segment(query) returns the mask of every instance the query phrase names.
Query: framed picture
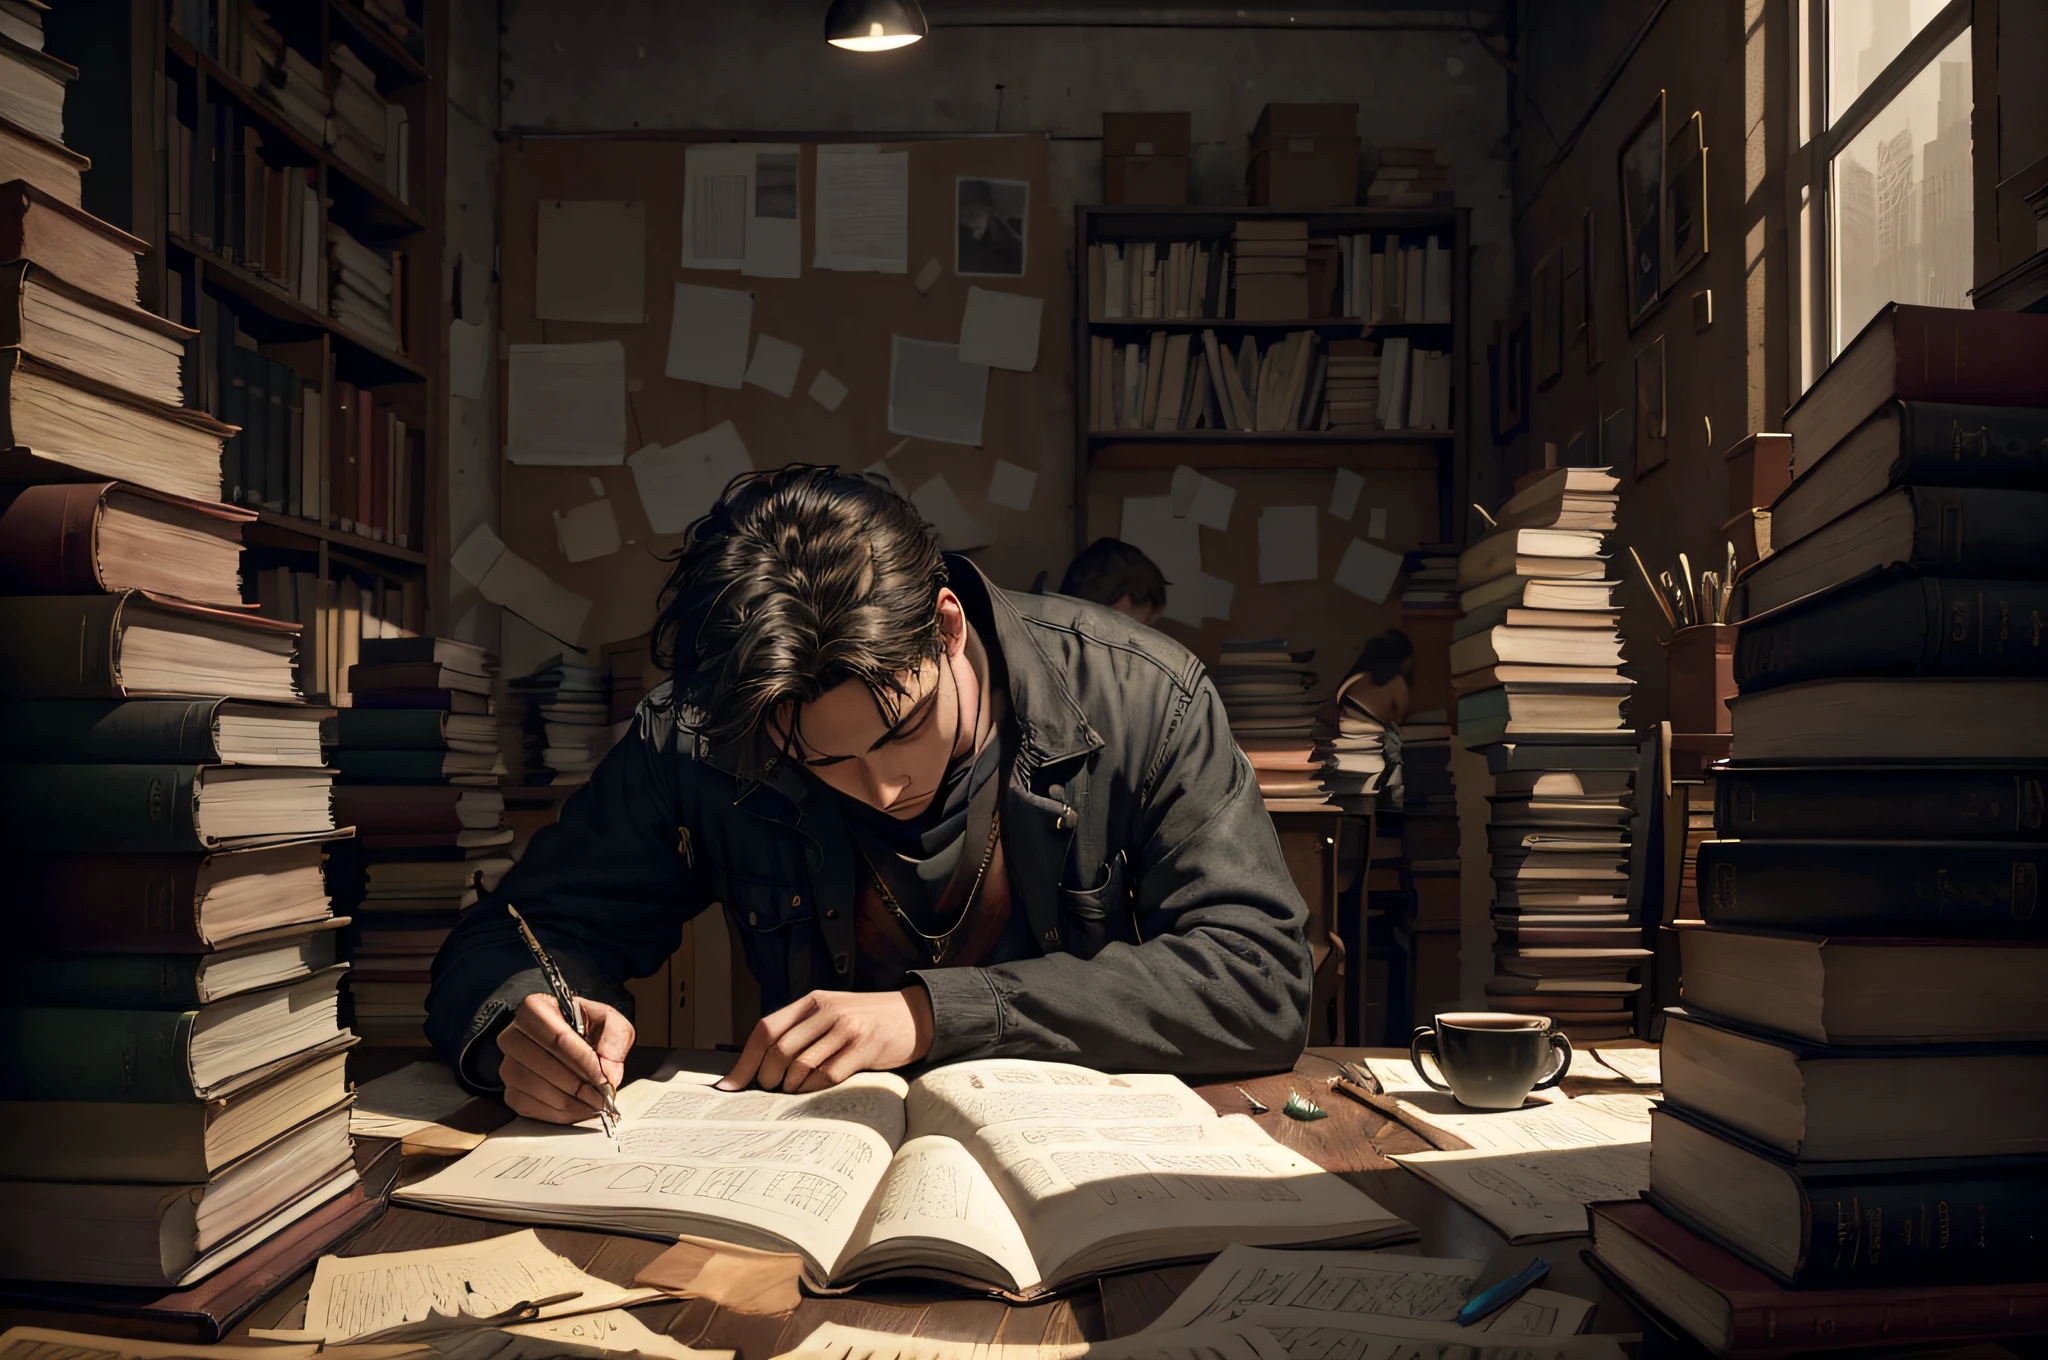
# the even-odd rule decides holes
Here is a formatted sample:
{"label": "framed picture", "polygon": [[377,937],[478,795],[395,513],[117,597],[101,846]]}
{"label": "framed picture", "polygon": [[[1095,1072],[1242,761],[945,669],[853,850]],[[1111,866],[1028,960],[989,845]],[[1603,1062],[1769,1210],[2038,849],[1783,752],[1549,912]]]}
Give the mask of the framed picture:
{"label": "framed picture", "polygon": [[1029,182],[956,176],[956,273],[963,276],[1020,277],[1025,273]]}
{"label": "framed picture", "polygon": [[1492,391],[1493,434],[1496,442],[1504,442],[1521,429],[1525,418],[1526,346],[1526,321],[1510,324],[1497,319],[1493,324],[1488,354]]}
{"label": "framed picture", "polygon": [[1586,369],[1590,372],[1598,366],[1602,359],[1597,322],[1597,259],[1595,245],[1595,210],[1589,207],[1583,210],[1579,246],[1579,282],[1581,294],[1579,304],[1583,317],[1583,337]]}
{"label": "framed picture", "polygon": [[1664,336],[1660,335],[1636,354],[1634,366],[1635,389],[1634,436],[1635,471],[1638,478],[1668,461],[1666,396],[1667,392]]}
{"label": "framed picture", "polygon": [[1702,260],[1708,251],[1706,187],[1706,167],[1702,117],[1696,110],[1681,126],[1679,132],[1668,141],[1666,152],[1667,191],[1663,215],[1667,231],[1665,289]]}
{"label": "framed picture", "polygon": [[1533,382],[1537,390],[1547,389],[1561,377],[1563,365],[1563,341],[1561,252],[1553,247],[1536,265],[1531,281],[1532,337],[1531,353]]}
{"label": "framed picture", "polygon": [[1664,131],[1665,92],[1659,91],[1653,104],[1621,148],[1619,162],[1624,248],[1627,267],[1625,294],[1631,327],[1641,322],[1661,297],[1664,281],[1662,202],[1665,183],[1663,168],[1666,139]]}

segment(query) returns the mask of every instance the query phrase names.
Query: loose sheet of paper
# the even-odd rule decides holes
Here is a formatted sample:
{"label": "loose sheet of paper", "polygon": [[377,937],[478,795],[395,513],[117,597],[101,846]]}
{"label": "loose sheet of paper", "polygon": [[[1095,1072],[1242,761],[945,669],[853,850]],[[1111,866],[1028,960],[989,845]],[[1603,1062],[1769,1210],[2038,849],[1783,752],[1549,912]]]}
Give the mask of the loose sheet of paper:
{"label": "loose sheet of paper", "polygon": [[908,153],[863,147],[820,145],[817,150],[817,192],[814,267],[843,271],[903,273],[907,271],[908,206]]}
{"label": "loose sheet of paper", "polygon": [[1592,1050],[1593,1056],[1601,1063],[1634,1084],[1649,1087],[1662,1087],[1660,1050],[1653,1048],[1630,1049],[1626,1048],[1601,1048]]}
{"label": "loose sheet of paper", "polygon": [[471,1095],[462,1088],[447,1065],[437,1062],[417,1062],[359,1086],[350,1116],[350,1133],[360,1136],[399,1138],[447,1118],[467,1103]]}
{"label": "loose sheet of paper", "polygon": [[512,1325],[504,1330],[514,1335],[556,1345],[586,1347],[609,1354],[626,1354],[672,1360],[732,1360],[733,1351],[700,1351],[654,1331],[632,1314],[619,1309],[606,1310]]}
{"label": "loose sheet of paper", "polygon": [[667,377],[735,390],[741,386],[746,370],[754,300],[752,292],[677,282],[674,287],[672,317],[664,372]]}
{"label": "loose sheet of paper", "polygon": [[1387,510],[1383,507],[1371,507],[1368,518],[1367,538],[1377,540],[1384,539],[1387,532]]}
{"label": "loose sheet of paper", "polygon": [[508,549],[488,525],[476,525],[451,555],[451,566],[459,574],[474,585],[480,586],[501,555]]}
{"label": "loose sheet of paper", "polygon": [[1365,485],[1365,478],[1351,469],[1339,468],[1335,474],[1328,513],[1347,522],[1354,517],[1360,495]]}
{"label": "loose sheet of paper", "polygon": [[1017,372],[1032,372],[1037,366],[1043,305],[1042,298],[970,286],[960,331],[959,354],[961,361]]}
{"label": "loose sheet of paper", "polygon": [[618,340],[575,344],[513,345],[510,350],[507,403],[507,460],[518,465],[616,465],[624,458],[626,429],[624,346]]}
{"label": "loose sheet of paper", "polygon": [[654,533],[662,534],[681,533],[710,510],[733,479],[754,469],[735,424],[729,420],[670,446],[648,445],[625,460],[632,471],[643,509]]}
{"label": "loose sheet of paper", "polygon": [[808,390],[809,397],[830,412],[836,412],[848,393],[847,387],[828,371],[821,369],[814,378]]}
{"label": "loose sheet of paper", "polygon": [[1259,580],[1261,584],[1314,580],[1317,576],[1317,531],[1316,508],[1312,506],[1268,506],[1263,509],[1258,527]]}
{"label": "loose sheet of paper", "polygon": [[1234,585],[1201,571],[1199,525],[1193,518],[1173,515],[1171,496],[1127,497],[1124,501],[1119,537],[1145,553],[1159,567],[1169,583],[1163,616],[1196,628],[1207,617],[1228,618],[1234,595]]}
{"label": "loose sheet of paper", "polygon": [[1276,1340],[1252,1327],[1208,1328],[1171,1333],[1147,1333],[1095,1343],[1037,1344],[993,1344],[869,1330],[825,1322],[794,1349],[773,1360],[1084,1360],[1242,1360],[1288,1360]]}
{"label": "loose sheet of paper", "polygon": [[998,458],[995,464],[986,498],[990,504],[1019,511],[1029,510],[1039,473]]}
{"label": "loose sheet of paper", "polygon": [[936,531],[941,545],[946,551],[959,552],[988,546],[997,540],[994,529],[969,513],[960,502],[955,491],[942,475],[934,475],[911,493],[910,498],[919,513]]}
{"label": "loose sheet of paper", "polygon": [[575,563],[610,555],[618,550],[622,541],[612,502],[607,498],[601,498],[567,511],[556,510],[552,514],[559,547],[567,561]]}
{"label": "loose sheet of paper", "polygon": [[754,354],[743,376],[744,383],[761,387],[783,398],[792,396],[804,353],[801,347],[765,333],[756,337]]}
{"label": "loose sheet of paper", "polygon": [[887,427],[891,433],[939,442],[977,446],[982,443],[988,375],[987,366],[960,361],[958,346],[892,335],[892,361]]}
{"label": "loose sheet of paper", "polygon": [[1403,556],[1360,539],[1352,539],[1333,577],[1334,583],[1354,594],[1378,603],[1384,603],[1400,571],[1403,561]]}
{"label": "loose sheet of paper", "polygon": [[552,637],[578,647],[594,602],[559,585],[533,564],[508,549],[502,551],[477,587],[485,599],[512,611]]}
{"label": "loose sheet of paper", "polygon": [[450,324],[449,351],[449,377],[451,394],[469,400],[481,400],[490,358],[488,332],[483,324],[454,319]]}
{"label": "loose sheet of paper", "polygon": [[1490,1319],[1466,1328],[1452,1322],[1357,1314],[1343,1315],[1289,1307],[1255,1307],[1234,1326],[1254,1328],[1271,1336],[1291,1360],[1452,1360],[1624,1360],[1623,1341],[1637,1342],[1637,1336],[1555,1334],[1532,1336],[1489,1326]]}
{"label": "loose sheet of paper", "polygon": [[794,278],[801,276],[800,175],[800,148],[793,143],[755,146],[744,263],[740,269],[744,276]]}
{"label": "loose sheet of paper", "polygon": [[536,249],[535,314],[538,319],[636,325],[645,321],[645,205],[639,202],[542,200],[538,206]]}
{"label": "loose sheet of paper", "polygon": [[[1147,1330],[1162,1331],[1237,1321],[1259,1307],[1284,1307],[1326,1317],[1356,1315],[1444,1322],[1452,1320],[1470,1296],[1483,1264],[1477,1260],[1424,1257],[1361,1251],[1276,1250],[1234,1244],[1222,1251]],[[1575,1333],[1591,1311],[1591,1302],[1548,1290],[1533,1290],[1473,1329],[1534,1337]]]}
{"label": "loose sheet of paper", "polygon": [[1645,1141],[1506,1153],[1480,1150],[1395,1155],[1392,1159],[1429,1180],[1492,1225],[1515,1244],[1586,1233],[1590,1230],[1585,1205],[1596,1201],[1638,1198],[1649,1186],[1650,1143]]}
{"label": "loose sheet of paper", "polygon": [[714,144],[688,147],[685,152],[685,178],[681,262],[683,268],[739,270],[745,263],[747,239],[746,229],[753,174],[753,153],[750,147]]}
{"label": "loose sheet of paper", "polygon": [[1236,494],[1235,489],[1225,483],[1210,478],[1187,465],[1179,465],[1173,472],[1169,490],[1173,513],[1176,517],[1191,518],[1200,526],[1222,531],[1227,530]]}

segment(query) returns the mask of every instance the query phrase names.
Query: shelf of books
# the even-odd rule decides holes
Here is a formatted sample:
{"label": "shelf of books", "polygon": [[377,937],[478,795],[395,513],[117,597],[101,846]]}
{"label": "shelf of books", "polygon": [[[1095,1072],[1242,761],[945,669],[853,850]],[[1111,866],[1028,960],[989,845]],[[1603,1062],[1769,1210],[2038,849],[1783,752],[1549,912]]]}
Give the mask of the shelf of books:
{"label": "shelf of books", "polygon": [[1454,376],[1465,369],[1468,211],[1463,209],[1313,209],[1110,206],[1077,208],[1076,239],[1084,252],[1076,310],[1077,477],[1083,486],[1091,468],[1191,465],[1280,469],[1376,466],[1387,451],[1418,451],[1462,485],[1465,396]]}

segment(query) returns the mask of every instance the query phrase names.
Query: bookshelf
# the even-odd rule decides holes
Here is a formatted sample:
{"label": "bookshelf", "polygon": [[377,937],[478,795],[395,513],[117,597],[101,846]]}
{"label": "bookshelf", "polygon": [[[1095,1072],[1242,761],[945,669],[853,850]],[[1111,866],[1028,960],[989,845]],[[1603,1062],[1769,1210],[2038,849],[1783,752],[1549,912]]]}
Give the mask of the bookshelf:
{"label": "bookshelf", "polygon": [[[130,228],[156,249],[143,263],[142,301],[153,310],[209,332],[203,341],[255,351],[319,414],[293,431],[303,443],[284,456],[305,474],[291,479],[299,503],[266,495],[245,535],[244,580],[284,567],[331,583],[354,582],[367,599],[403,598],[411,617],[395,622],[426,632],[446,628],[445,500],[447,431],[446,306],[441,296],[445,162],[447,0],[402,0],[411,33],[402,41],[368,8],[350,0],[136,0],[130,7],[130,67],[157,95],[135,101]],[[293,70],[330,100],[349,78],[373,100],[403,111],[405,155],[397,156],[396,112],[387,112],[387,160],[348,154],[347,123],[335,112],[326,124],[286,113],[284,74]],[[394,266],[388,337],[332,314],[338,278],[327,236],[330,223]],[[341,512],[340,433],[351,428],[342,395],[357,394],[356,411],[373,414],[370,443],[393,485],[376,489],[381,523],[374,532]],[[222,363],[195,346],[187,364],[215,375],[194,384],[187,401],[221,412]]]}
{"label": "bookshelf", "polygon": [[[1467,477],[1467,430],[1472,422],[1470,395],[1458,377],[1468,371],[1469,209],[1308,209],[1178,206],[1087,206],[1076,208],[1075,411],[1076,543],[1088,541],[1088,481],[1095,470],[1170,470],[1183,464],[1206,470],[1433,470],[1438,477],[1440,538],[1451,540]],[[1227,429],[1094,429],[1092,342],[1104,336],[1120,346],[1142,343],[1152,332],[1179,333],[1214,330],[1221,345],[1234,350],[1249,335],[1261,349],[1293,332],[1313,331],[1321,341],[1406,339],[1415,351],[1432,350],[1446,354],[1451,380],[1449,429],[1299,429],[1250,431]],[[1434,236],[1444,241],[1451,285],[1450,321],[1367,321],[1354,316],[1248,320],[1231,317],[1109,317],[1096,311],[1089,247],[1150,242],[1214,242],[1231,236],[1238,222],[1262,219],[1304,221],[1309,239],[1364,234],[1415,243]]]}

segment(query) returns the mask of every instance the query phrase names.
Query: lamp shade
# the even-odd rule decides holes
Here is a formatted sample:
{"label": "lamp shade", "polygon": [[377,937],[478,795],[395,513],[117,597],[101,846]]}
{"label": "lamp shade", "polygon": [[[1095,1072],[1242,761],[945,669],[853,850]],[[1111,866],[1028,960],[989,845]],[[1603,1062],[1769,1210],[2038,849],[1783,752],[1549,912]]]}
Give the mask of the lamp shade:
{"label": "lamp shade", "polygon": [[833,0],[826,17],[825,35],[828,42],[839,47],[856,51],[881,51],[901,47],[918,41],[927,35],[930,27],[917,0]]}

